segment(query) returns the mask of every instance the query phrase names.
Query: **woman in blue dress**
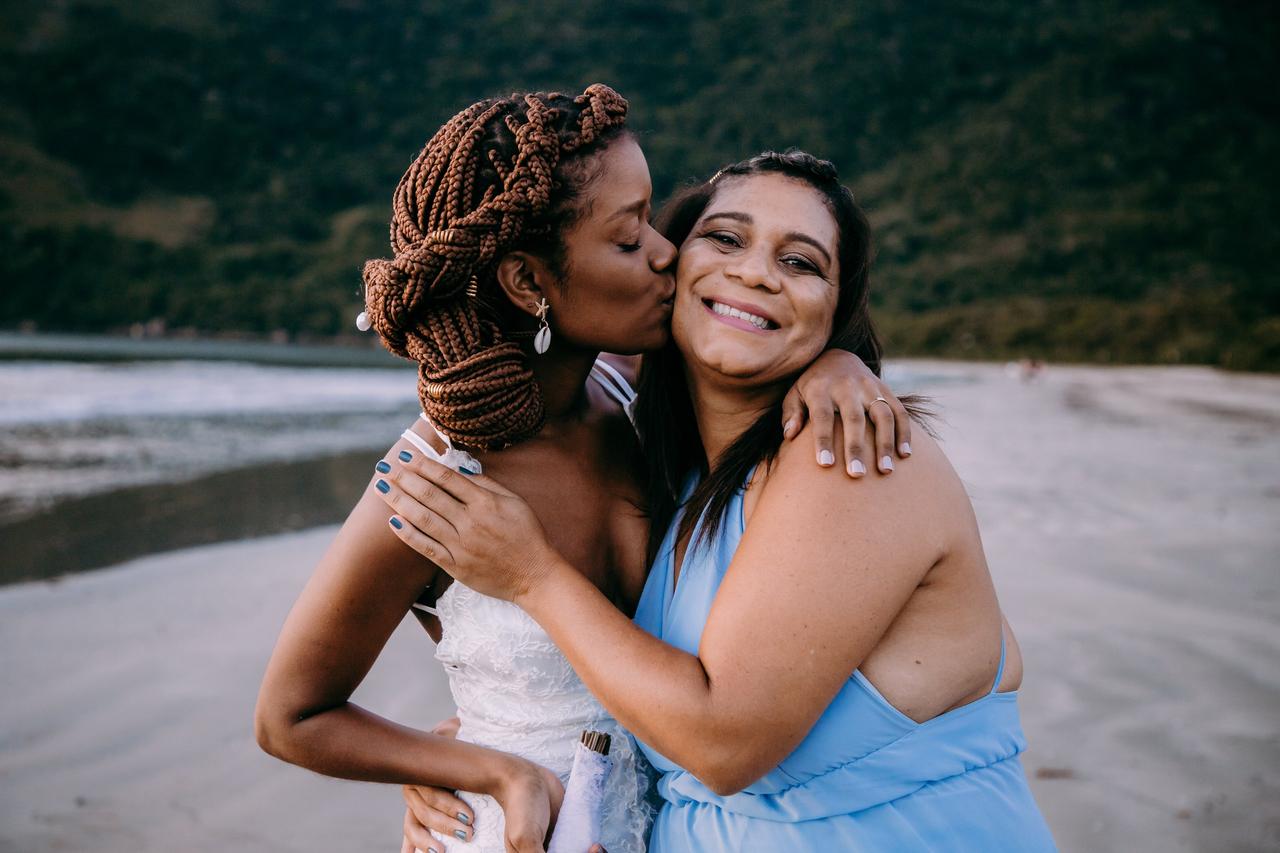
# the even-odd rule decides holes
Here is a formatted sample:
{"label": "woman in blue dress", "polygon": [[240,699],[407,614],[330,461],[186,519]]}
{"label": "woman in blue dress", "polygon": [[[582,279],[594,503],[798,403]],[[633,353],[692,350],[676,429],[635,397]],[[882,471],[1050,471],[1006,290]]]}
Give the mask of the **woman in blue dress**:
{"label": "woman in blue dress", "polygon": [[525,503],[488,477],[468,478],[422,459],[396,470],[392,504],[401,538],[472,589],[516,602],[543,626],[602,704],[637,737],[659,771],[663,804],[649,843],[653,851],[716,850],[1052,850],[1054,844],[1028,788],[1019,757],[1025,746],[1015,701],[1023,661],[1001,613],[965,489],[933,439],[920,435],[911,464],[894,477],[854,483],[837,471],[815,467],[782,438],[776,415],[789,382],[837,338],[876,368],[881,353],[868,316],[869,227],[831,164],[799,152],[765,154],[733,166],[674,201],[664,217],[665,234],[680,247],[672,346],[646,366],[637,418],[651,465],[651,511],[662,538],[633,623],[553,550]]}

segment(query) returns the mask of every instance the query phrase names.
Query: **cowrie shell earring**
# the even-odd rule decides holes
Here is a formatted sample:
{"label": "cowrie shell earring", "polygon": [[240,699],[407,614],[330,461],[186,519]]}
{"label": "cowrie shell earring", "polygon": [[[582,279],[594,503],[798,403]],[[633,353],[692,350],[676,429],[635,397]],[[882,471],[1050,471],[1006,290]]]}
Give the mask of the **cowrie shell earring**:
{"label": "cowrie shell earring", "polygon": [[[366,309],[362,310],[355,319],[355,325],[360,332],[365,332],[369,331],[372,325]],[[363,301],[367,304],[367,287],[364,287],[365,293]]]}
{"label": "cowrie shell earring", "polygon": [[541,325],[536,334],[534,341],[534,348],[537,354],[544,354],[549,348],[551,340],[551,330],[547,319],[547,315],[549,310],[549,305],[543,297],[537,307],[537,317],[541,321]]}

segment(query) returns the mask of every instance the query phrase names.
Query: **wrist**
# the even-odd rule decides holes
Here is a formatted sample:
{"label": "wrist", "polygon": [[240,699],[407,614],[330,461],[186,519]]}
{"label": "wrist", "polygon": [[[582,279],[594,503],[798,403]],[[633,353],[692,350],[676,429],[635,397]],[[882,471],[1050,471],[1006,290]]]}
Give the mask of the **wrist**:
{"label": "wrist", "polygon": [[500,804],[504,804],[517,792],[525,792],[532,786],[542,783],[538,767],[528,760],[512,755],[508,755],[491,791],[484,792],[495,798]]}
{"label": "wrist", "polygon": [[532,616],[538,604],[550,595],[554,597],[553,589],[561,582],[566,569],[573,574],[578,574],[572,567],[567,565],[561,556],[554,549],[548,548],[543,554],[533,559],[529,573],[529,582],[511,600]]}
{"label": "wrist", "polygon": [[494,752],[486,770],[483,785],[477,792],[491,796],[501,802],[510,790],[529,776],[533,768],[529,761],[508,753]]}

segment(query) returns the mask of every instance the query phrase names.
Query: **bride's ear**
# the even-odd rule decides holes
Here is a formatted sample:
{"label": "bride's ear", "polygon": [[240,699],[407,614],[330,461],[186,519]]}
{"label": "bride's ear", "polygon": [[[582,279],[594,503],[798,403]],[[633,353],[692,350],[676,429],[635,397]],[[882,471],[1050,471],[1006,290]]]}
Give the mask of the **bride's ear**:
{"label": "bride's ear", "polygon": [[497,282],[510,301],[520,310],[531,315],[536,314],[537,306],[546,294],[550,286],[556,279],[547,263],[537,256],[527,252],[513,252],[504,256],[499,262],[496,272]]}

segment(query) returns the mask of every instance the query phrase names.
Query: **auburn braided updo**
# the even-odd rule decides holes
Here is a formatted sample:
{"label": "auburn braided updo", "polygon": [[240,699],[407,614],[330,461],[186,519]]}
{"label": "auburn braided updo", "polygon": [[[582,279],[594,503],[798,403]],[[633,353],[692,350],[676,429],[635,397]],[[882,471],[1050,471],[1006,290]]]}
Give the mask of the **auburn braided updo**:
{"label": "auburn braided updo", "polygon": [[363,270],[367,314],[388,350],[419,363],[419,397],[424,411],[442,433],[469,448],[502,449],[539,431],[544,419],[543,400],[520,346],[499,326],[495,272],[500,258],[517,249],[542,253],[558,269],[562,232],[577,214],[573,204],[585,178],[580,165],[624,131],[628,102],[608,86],[595,83],[575,98],[557,93],[534,93],[478,102],[454,116],[431,138],[399,182],[394,195],[390,235],[394,258],[369,260]]}

